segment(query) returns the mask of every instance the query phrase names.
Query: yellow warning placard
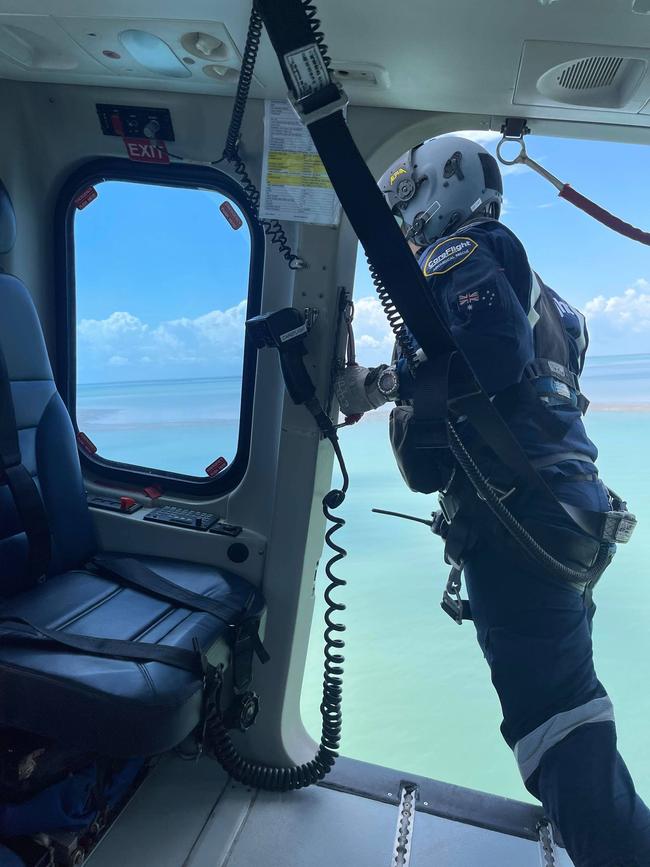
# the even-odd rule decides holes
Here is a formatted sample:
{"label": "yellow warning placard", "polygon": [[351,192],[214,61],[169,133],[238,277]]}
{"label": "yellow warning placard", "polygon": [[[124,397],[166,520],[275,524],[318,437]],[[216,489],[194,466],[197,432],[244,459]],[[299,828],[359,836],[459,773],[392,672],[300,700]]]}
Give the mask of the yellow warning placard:
{"label": "yellow warning placard", "polygon": [[263,179],[260,203],[260,215],[264,218],[329,225],[337,225],[340,217],[340,204],[306,127],[302,124],[288,100],[266,100],[265,105],[265,142],[263,164]]}

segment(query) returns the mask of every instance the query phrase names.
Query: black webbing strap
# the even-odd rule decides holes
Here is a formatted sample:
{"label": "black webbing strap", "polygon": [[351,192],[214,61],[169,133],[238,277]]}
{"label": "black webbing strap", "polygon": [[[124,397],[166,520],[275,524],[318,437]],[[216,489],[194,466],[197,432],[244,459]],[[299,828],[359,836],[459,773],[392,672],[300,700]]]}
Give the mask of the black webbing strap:
{"label": "black webbing strap", "polygon": [[108,554],[98,554],[89,562],[101,574],[107,575],[120,583],[140,589],[165,601],[171,601],[185,608],[210,614],[232,628],[241,616],[241,609],[234,609],[215,599],[195,593],[172,582],[150,569],[136,559],[128,557],[120,557]]}
{"label": "black webbing strap", "polygon": [[144,591],[165,601],[171,601],[185,608],[210,614],[227,625],[235,633],[232,644],[233,664],[233,676],[237,687],[242,689],[249,684],[252,678],[253,653],[265,664],[270,658],[259,635],[259,616],[250,616],[250,609],[255,599],[255,590],[251,591],[243,609],[235,609],[215,599],[195,593],[170,581],[133,558],[98,553],[89,564],[101,574],[109,576],[118,582]]}
{"label": "black webbing strap", "polygon": [[368,256],[409,330],[429,360],[456,349],[450,386],[450,408],[453,413],[466,416],[484,441],[530,492],[555,503],[560,513],[566,516],[551,490],[532,466],[526,454],[506,423],[478,382],[468,362],[455,343],[422,273],[363,158],[357,148],[346,123],[338,90],[318,49],[323,37],[313,29],[317,25],[299,0],[254,0],[255,8],[262,18],[279,60],[283,75],[293,97],[293,102],[309,129],[315,145],[345,212]]}
{"label": "black webbing strap", "polygon": [[205,658],[198,648],[192,651],[183,648],[166,645],[81,635],[46,628],[35,624],[25,618],[0,616],[0,629],[2,629],[2,642],[14,641],[18,643],[28,641],[61,646],[84,654],[142,662],[158,662],[202,676],[206,673],[207,664]]}
{"label": "black webbing strap", "polygon": [[14,407],[8,370],[4,353],[0,346],[0,482],[5,479],[11,492],[28,544],[27,575],[31,581],[38,582],[48,570],[51,556],[51,541],[49,525],[44,505],[38,488],[32,476],[22,463]]}

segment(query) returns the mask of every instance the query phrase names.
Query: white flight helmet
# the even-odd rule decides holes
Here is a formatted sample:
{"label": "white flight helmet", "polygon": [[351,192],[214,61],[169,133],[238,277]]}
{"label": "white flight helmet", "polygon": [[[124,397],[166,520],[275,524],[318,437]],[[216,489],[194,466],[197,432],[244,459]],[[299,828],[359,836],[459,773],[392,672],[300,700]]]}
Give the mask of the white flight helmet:
{"label": "white flight helmet", "polygon": [[488,217],[499,219],[503,197],[502,179],[497,161],[485,148],[473,141],[458,136],[444,135],[429,140],[403,154],[381,177],[379,186],[392,212],[401,223],[406,238],[421,246],[427,246],[437,239],[451,234],[462,225],[475,218]]}

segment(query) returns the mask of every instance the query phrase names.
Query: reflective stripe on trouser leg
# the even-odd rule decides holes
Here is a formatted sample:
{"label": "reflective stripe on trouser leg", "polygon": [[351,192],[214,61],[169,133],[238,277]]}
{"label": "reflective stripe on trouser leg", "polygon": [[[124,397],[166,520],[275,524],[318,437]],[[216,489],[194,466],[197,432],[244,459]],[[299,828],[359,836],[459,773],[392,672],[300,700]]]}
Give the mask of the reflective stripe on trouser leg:
{"label": "reflective stripe on trouser leg", "polygon": [[573,709],[556,714],[519,740],[514,747],[514,752],[523,781],[526,782],[539,765],[544,754],[578,727],[587,724],[614,721],[614,713],[612,704],[608,696],[603,696],[592,700]]}

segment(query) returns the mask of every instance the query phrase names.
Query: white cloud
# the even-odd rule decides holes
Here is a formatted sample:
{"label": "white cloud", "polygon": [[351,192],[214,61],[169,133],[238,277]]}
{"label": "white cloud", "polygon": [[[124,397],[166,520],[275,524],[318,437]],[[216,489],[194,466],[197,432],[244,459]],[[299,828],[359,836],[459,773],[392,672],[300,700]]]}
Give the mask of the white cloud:
{"label": "white cloud", "polygon": [[529,170],[527,166],[523,164],[519,163],[512,165],[506,165],[499,163],[499,165],[502,177],[506,177],[523,174],[529,172]]}
{"label": "white cloud", "polygon": [[358,352],[358,362],[364,366],[372,366],[382,363],[390,363],[394,340],[393,335],[380,303],[376,297],[368,296],[355,300],[355,310],[354,325],[356,344]]}
{"label": "white cloud", "polygon": [[240,370],[247,302],[243,300],[236,305],[225,310],[216,309],[194,318],[185,318],[149,323],[126,311],[116,311],[104,319],[84,319],[78,323],[79,359],[84,376],[92,380],[100,376],[105,367],[131,367],[135,376],[139,367],[147,366],[149,375],[155,375],[153,369],[158,368],[161,376],[166,375],[172,366],[178,375],[199,373],[204,376],[215,370],[226,376]]}
{"label": "white cloud", "polygon": [[116,311],[104,320],[84,319],[79,322],[77,329],[78,336],[84,340],[106,342],[117,338],[126,333],[135,333],[142,334],[148,330],[148,326],[138,318],[125,311]]}
{"label": "white cloud", "polygon": [[587,302],[584,308],[584,312],[590,323],[600,321],[608,324],[618,331],[624,330],[636,333],[650,331],[650,281],[640,278],[620,295],[611,296],[599,295]]}
{"label": "white cloud", "polygon": [[501,137],[501,133],[496,131],[488,130],[462,130],[449,134],[466,138],[485,146],[497,142]]}

